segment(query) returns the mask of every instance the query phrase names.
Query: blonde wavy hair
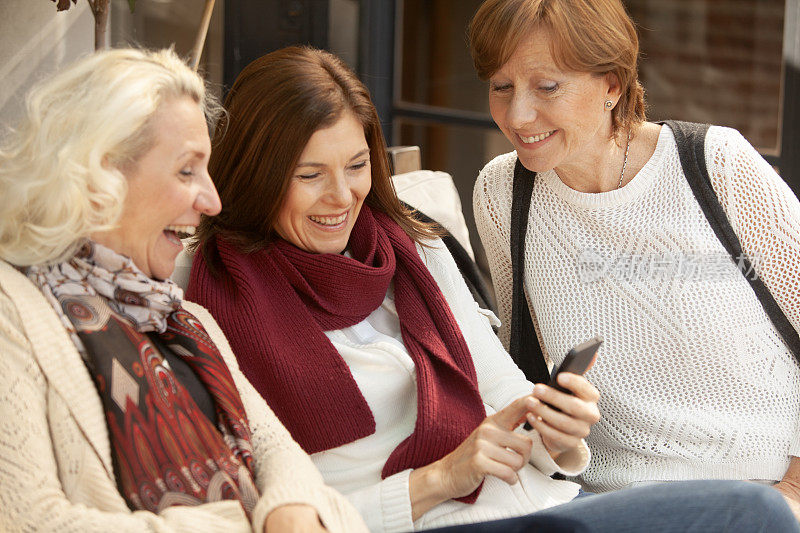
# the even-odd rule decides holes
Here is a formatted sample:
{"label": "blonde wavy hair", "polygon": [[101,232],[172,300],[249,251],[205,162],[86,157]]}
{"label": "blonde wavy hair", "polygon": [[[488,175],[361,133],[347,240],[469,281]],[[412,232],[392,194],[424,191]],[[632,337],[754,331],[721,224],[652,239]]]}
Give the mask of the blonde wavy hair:
{"label": "blonde wavy hair", "polygon": [[205,86],[204,81],[171,50],[149,51],[133,49],[117,49],[96,53],[80,60],[32,89],[26,100],[26,114],[16,130],[10,133],[0,149],[0,258],[19,267],[67,260],[72,257],[83,240],[93,233],[113,228],[120,217],[127,189],[124,171],[134,168],[138,159],[152,147],[154,139],[151,123],[162,102],[177,97],[190,97],[201,107],[211,127],[221,109]]}

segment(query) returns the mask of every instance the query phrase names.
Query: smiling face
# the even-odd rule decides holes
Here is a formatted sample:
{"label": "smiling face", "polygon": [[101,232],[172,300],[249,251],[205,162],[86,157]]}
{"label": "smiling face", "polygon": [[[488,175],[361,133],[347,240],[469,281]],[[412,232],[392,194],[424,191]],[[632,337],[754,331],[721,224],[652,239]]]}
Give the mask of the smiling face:
{"label": "smiling face", "polygon": [[494,120],[514,146],[523,165],[531,171],[539,172],[556,168],[582,167],[584,171],[592,168],[594,157],[607,148],[612,131],[611,112],[603,105],[610,99],[615,105],[619,97],[619,88],[613,75],[598,76],[587,72],[564,71],[558,68],[551,54],[549,29],[541,28],[532,32],[520,42],[510,59],[490,77],[490,111]]}
{"label": "smiling face", "polygon": [[312,135],[301,154],[278,215],[275,229],[280,237],[301,249],[314,253],[341,253],[346,247],[353,227],[365,199],[371,188],[371,175],[369,147],[364,134],[364,128],[351,112],[345,112],[334,125],[317,131]]}
{"label": "smiling face", "polygon": [[183,247],[178,235],[192,234],[199,223],[201,213],[211,216],[216,215],[221,209],[219,198],[207,170],[208,159],[210,154],[210,142],[205,118],[198,104],[188,97],[169,99],[161,104],[151,125],[155,137],[153,147],[123,172],[129,183],[121,217],[115,229],[93,235],[95,241],[131,258],[135,265],[151,278],[166,279],[172,274],[176,257]]}

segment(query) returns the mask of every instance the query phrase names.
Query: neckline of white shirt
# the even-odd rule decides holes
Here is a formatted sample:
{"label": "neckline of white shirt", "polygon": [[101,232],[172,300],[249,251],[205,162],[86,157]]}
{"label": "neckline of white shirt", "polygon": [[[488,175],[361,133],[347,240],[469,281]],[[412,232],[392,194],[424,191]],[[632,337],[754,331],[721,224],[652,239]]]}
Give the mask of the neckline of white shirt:
{"label": "neckline of white shirt", "polygon": [[649,190],[658,173],[665,150],[670,142],[675,145],[671,130],[666,126],[662,126],[654,153],[639,172],[627,183],[621,188],[599,193],[588,193],[577,191],[564,184],[553,169],[539,174],[543,184],[549,188],[561,199],[574,206],[586,209],[596,209],[620,206],[633,201]]}

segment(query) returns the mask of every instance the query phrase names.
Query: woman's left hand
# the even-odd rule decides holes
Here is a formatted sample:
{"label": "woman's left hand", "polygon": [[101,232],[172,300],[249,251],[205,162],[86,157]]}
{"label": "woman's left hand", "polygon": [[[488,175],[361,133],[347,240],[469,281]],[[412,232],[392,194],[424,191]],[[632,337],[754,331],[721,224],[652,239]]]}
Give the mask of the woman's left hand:
{"label": "woman's left hand", "polygon": [[[558,375],[558,384],[573,393],[571,395],[542,384],[536,384],[533,395],[538,401],[527,416],[529,422],[540,435],[544,444],[551,456],[555,459],[562,453],[580,446],[581,440],[589,435],[591,426],[601,420],[597,404],[600,395],[598,390],[582,376],[565,372]],[[561,412],[550,407],[557,407]]]}

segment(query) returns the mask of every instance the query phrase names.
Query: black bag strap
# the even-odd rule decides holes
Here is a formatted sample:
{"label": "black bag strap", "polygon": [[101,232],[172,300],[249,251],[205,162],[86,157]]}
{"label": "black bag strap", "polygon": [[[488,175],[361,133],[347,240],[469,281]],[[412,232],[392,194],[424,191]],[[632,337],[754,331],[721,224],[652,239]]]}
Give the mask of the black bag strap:
{"label": "black bag strap", "polygon": [[510,330],[510,354],[517,365],[523,372],[528,380],[534,383],[548,382],[550,376],[544,356],[536,334],[524,291],[525,249],[525,238],[527,231],[532,194],[536,173],[527,170],[517,158],[514,170],[512,193],[510,241],[512,268],[512,306]]}
{"label": "black bag strap", "polygon": [[707,169],[705,155],[705,138],[709,125],[670,120],[660,122],[671,129],[675,138],[683,171],[698,203],[717,237],[749,283],[760,303],[788,348],[800,364],[800,337],[763,282],[757,275],[750,260],[743,251],[738,237],[731,226],[714,190]]}
{"label": "black bag strap", "polygon": [[412,212],[414,217],[421,222],[436,225],[442,234],[441,238],[454,260],[456,265],[473,297],[482,308],[491,310],[495,315],[497,311],[493,297],[488,289],[478,266],[463,246],[446,228],[423,212],[406,203],[401,201],[402,205]]}

